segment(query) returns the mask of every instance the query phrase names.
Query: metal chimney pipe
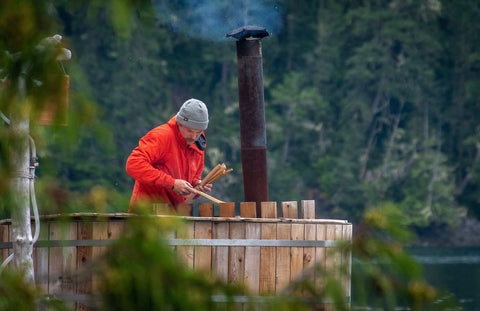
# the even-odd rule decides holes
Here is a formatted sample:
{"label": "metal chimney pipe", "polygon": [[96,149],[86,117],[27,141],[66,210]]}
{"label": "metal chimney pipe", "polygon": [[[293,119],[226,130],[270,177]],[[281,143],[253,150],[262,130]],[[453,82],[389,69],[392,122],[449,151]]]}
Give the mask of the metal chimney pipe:
{"label": "metal chimney pipe", "polygon": [[257,217],[260,217],[261,204],[259,203],[268,201],[268,190],[265,113],[261,43],[260,39],[268,35],[268,32],[263,28],[255,26],[245,26],[232,31],[226,36],[237,39],[236,45],[238,68],[238,86],[240,121],[241,149],[244,191],[245,201],[250,202],[256,202]]}

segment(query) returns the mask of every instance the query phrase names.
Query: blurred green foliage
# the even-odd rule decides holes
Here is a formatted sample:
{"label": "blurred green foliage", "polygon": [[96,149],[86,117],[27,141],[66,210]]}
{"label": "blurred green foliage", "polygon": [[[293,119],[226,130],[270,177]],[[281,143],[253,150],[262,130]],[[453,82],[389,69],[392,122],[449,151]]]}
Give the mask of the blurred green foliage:
{"label": "blurred green foliage", "polygon": [[26,283],[21,275],[7,270],[2,272],[0,279],[0,310],[11,311],[15,310],[22,311],[29,311],[35,309],[35,304],[36,292],[32,289],[31,284]]}
{"label": "blurred green foliage", "polygon": [[24,276],[20,273],[6,269],[7,270],[1,271],[0,280],[0,310],[5,311],[31,311],[38,310],[61,311],[66,311],[68,310],[63,302],[53,297],[45,297],[42,292],[35,288],[30,283],[26,282]]}

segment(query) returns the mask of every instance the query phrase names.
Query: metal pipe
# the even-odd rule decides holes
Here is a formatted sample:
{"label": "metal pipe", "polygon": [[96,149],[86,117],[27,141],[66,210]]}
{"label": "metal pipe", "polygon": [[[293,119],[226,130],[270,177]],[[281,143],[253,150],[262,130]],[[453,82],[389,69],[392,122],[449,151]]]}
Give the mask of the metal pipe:
{"label": "metal pipe", "polygon": [[268,32],[264,29],[256,26],[244,26],[226,35],[237,39],[236,45],[238,68],[238,86],[240,121],[241,147],[243,178],[245,201],[250,202],[256,202],[257,217],[261,216],[261,202],[268,201],[267,155],[267,147],[265,119],[263,75],[262,63],[261,38],[268,36]]}

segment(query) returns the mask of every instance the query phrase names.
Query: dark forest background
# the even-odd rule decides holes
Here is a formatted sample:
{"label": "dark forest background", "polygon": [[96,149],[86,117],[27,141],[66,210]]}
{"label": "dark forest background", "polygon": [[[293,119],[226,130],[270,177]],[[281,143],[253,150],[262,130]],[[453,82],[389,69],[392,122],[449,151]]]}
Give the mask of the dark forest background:
{"label": "dark forest background", "polygon": [[[124,171],[126,158],[146,131],[168,120],[186,99],[193,97],[203,100],[210,109],[210,124],[207,133],[206,171],[223,162],[235,171],[216,182],[212,195],[226,201],[243,201],[243,189],[239,127],[235,40],[224,36],[233,29],[247,24],[264,26],[271,35],[262,40],[267,135],[269,192],[271,201],[316,200],[319,218],[337,217],[356,221],[367,207],[386,206],[400,210],[414,227],[453,225],[462,217],[480,218],[480,22],[480,1],[451,0],[278,1],[130,1],[131,10],[122,13],[112,0],[108,10],[94,1],[51,0],[51,15],[61,26],[50,31],[64,35],[63,42],[72,52],[72,59],[62,67],[71,79],[68,125],[48,127],[32,124],[32,135],[37,142],[40,165],[37,171],[37,199],[42,213],[66,211],[91,211],[126,212],[133,181]],[[118,22],[111,16],[120,16],[129,23]]]}

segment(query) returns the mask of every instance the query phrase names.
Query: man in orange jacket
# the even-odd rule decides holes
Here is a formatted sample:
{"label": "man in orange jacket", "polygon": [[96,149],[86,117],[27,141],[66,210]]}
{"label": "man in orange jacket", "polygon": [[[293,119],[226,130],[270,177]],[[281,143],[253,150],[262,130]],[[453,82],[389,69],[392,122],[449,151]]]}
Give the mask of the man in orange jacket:
{"label": "man in orange jacket", "polygon": [[186,101],[181,107],[177,114],[166,123],[151,130],[140,139],[138,146],[133,149],[126,162],[126,171],[135,181],[130,203],[129,213],[134,211],[134,207],[143,203],[168,203],[175,207],[179,204],[187,202],[185,196],[189,194],[192,187],[205,192],[211,192],[212,184],[200,185],[204,163],[206,143],[205,130],[207,129],[209,120],[207,106],[201,101],[193,98]]}

